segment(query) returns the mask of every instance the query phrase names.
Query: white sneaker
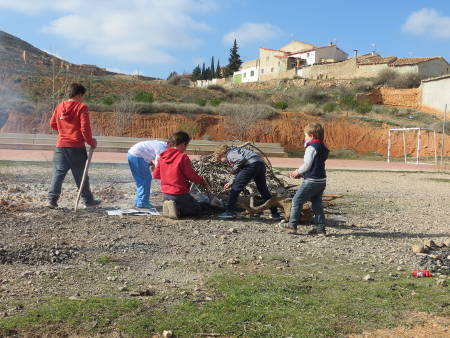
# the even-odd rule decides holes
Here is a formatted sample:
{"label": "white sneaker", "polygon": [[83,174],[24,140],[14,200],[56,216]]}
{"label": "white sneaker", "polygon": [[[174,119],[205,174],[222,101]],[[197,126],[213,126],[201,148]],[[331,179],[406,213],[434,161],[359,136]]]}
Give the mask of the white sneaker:
{"label": "white sneaker", "polygon": [[162,216],[167,218],[174,219],[178,219],[178,214],[175,202],[172,200],[167,200],[163,202],[163,207]]}

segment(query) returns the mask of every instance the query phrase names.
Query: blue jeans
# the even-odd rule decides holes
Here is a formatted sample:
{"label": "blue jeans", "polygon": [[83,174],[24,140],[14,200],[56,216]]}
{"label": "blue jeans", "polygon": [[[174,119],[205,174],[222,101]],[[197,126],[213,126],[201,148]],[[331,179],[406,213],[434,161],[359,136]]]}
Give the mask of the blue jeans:
{"label": "blue jeans", "polygon": [[317,229],[325,229],[325,219],[323,207],[322,202],[322,196],[326,186],[326,183],[317,183],[309,181],[304,181],[298,189],[293,198],[292,203],[291,212],[289,222],[291,224],[297,224],[297,220],[300,212],[301,212],[304,202],[311,201],[312,206],[312,210],[314,214],[314,218]]}
{"label": "blue jeans", "polygon": [[152,176],[149,168],[149,164],[143,159],[130,154],[128,154],[128,161],[131,171],[133,177],[135,181],[136,187],[136,195],[134,203],[135,207],[142,207],[150,203],[150,195]]}

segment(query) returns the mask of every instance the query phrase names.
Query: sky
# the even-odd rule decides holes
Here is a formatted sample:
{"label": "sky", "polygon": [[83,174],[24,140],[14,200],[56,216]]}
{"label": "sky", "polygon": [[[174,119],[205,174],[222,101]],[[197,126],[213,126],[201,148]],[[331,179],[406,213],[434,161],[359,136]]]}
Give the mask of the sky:
{"label": "sky", "polygon": [[236,37],[242,61],[258,58],[258,47],[278,49],[293,40],[298,40],[319,46],[334,42],[351,56],[354,49],[358,49],[360,54],[375,51],[384,56],[412,57],[443,56],[450,62],[450,0],[399,0],[395,1],[327,0],[316,1],[290,0],[69,0],[0,0],[0,29],[16,36],[43,50],[76,64],[92,64],[118,72],[166,78],[170,72],[190,73],[197,64],[210,64],[212,55],[223,66],[228,63],[229,50]]}

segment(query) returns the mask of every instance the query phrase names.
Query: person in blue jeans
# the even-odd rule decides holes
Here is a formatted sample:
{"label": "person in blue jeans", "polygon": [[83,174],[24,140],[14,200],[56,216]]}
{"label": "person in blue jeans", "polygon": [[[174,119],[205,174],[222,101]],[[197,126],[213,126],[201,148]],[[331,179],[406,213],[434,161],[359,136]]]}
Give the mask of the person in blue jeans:
{"label": "person in blue jeans", "polygon": [[[263,159],[256,153],[242,147],[230,147],[226,145],[223,145],[215,151],[213,156],[215,161],[219,161],[232,166],[232,173],[236,175],[232,182],[225,184],[224,188],[229,189],[231,188],[225,212],[218,215],[219,218],[232,219],[237,217],[236,208],[239,195],[250,181],[254,180],[257,188],[264,201],[269,200],[272,196],[267,186],[266,179],[266,167]],[[270,217],[273,219],[277,220],[281,218],[276,207],[272,207]]]}
{"label": "person in blue jeans", "polygon": [[131,147],[128,152],[128,161],[130,169],[136,185],[136,194],[134,202],[135,207],[148,209],[153,207],[150,202],[151,183],[152,179],[151,170],[155,168],[160,154],[167,148],[167,143],[159,140],[151,140],[147,141],[143,141],[136,144]]}
{"label": "person in blue jeans", "polygon": [[326,235],[326,224],[322,202],[323,193],[326,187],[326,177],[325,162],[328,157],[329,151],[323,142],[324,136],[324,129],[322,125],[318,123],[311,123],[306,126],[304,130],[305,138],[305,152],[303,165],[289,174],[293,178],[299,178],[303,176],[304,180],[293,197],[289,222],[284,225],[284,229],[293,230],[296,234],[297,230],[297,220],[305,202],[311,201],[311,205],[314,216],[315,227],[307,233],[310,235]]}

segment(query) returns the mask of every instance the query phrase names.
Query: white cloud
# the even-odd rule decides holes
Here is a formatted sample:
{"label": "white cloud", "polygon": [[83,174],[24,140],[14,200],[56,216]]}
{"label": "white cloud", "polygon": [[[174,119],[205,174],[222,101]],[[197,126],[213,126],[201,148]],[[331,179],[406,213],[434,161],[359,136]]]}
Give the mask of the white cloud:
{"label": "white cloud", "polygon": [[122,61],[153,63],[169,63],[174,61],[174,57],[170,54],[169,49],[189,49],[194,48],[201,44],[201,40],[195,37],[195,32],[209,30],[208,25],[193,18],[192,13],[206,13],[216,8],[216,0],[172,0],[168,1],[152,0],[68,0],[61,1],[48,0],[0,0],[0,6],[28,13],[43,11],[53,11],[61,15],[43,27],[44,32],[60,36],[93,54],[112,57]]}
{"label": "white cloud", "polygon": [[236,38],[238,45],[251,45],[267,41],[278,37],[282,34],[282,30],[278,27],[270,23],[254,23],[248,22],[243,24],[235,30],[225,34],[223,38],[223,42],[229,45],[233,43]]}
{"label": "white cloud", "polygon": [[446,39],[450,38],[450,17],[441,15],[437,10],[427,8],[423,8],[423,9],[413,12],[407,19],[403,26],[403,31],[411,33],[418,35],[427,35],[436,38],[441,38]]}

